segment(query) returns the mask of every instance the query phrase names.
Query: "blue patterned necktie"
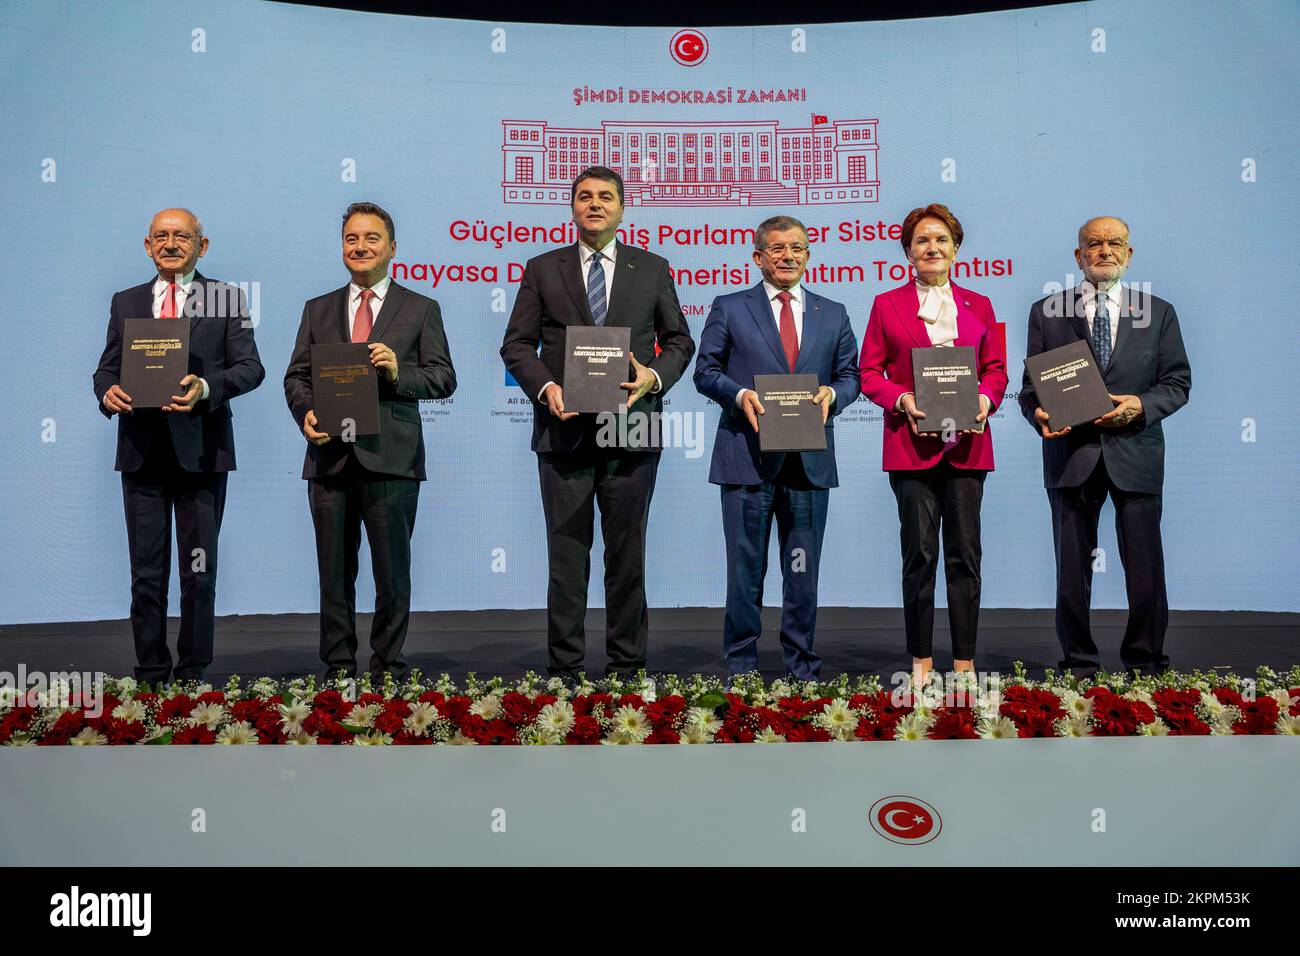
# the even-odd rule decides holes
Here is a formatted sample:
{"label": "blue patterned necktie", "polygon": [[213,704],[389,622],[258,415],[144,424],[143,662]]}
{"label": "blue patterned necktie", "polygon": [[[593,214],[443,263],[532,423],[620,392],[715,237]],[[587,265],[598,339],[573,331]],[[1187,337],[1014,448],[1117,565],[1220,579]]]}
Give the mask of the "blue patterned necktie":
{"label": "blue patterned necktie", "polygon": [[1111,332],[1111,325],[1109,315],[1109,303],[1108,296],[1099,290],[1095,297],[1095,310],[1092,333],[1092,346],[1099,368],[1103,370],[1108,366],[1112,351]]}
{"label": "blue patterned necktie", "polygon": [[587,283],[587,298],[595,325],[603,325],[607,310],[605,286],[605,275],[603,265],[603,255],[599,252],[595,252],[590,261]]}

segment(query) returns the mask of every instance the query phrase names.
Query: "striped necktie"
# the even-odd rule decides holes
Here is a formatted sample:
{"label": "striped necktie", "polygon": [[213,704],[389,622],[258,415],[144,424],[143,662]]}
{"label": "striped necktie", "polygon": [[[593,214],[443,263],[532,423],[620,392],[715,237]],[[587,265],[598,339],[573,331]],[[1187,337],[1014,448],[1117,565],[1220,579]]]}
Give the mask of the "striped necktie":
{"label": "striped necktie", "polygon": [[607,311],[605,277],[603,265],[604,256],[599,252],[595,252],[591,257],[586,289],[588,302],[595,325],[603,325]]}

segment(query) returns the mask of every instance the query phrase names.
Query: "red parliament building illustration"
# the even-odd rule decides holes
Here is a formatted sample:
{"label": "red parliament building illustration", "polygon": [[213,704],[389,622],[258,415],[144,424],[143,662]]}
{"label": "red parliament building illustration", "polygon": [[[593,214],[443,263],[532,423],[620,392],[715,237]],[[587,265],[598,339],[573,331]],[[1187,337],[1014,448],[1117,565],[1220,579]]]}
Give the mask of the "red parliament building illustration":
{"label": "red parliament building illustration", "polygon": [[604,121],[598,129],[562,128],[531,120],[503,120],[503,196],[505,203],[569,205],[571,181],[586,167],[603,164],[619,172],[625,183],[626,206],[755,206],[877,202],[879,198],[877,119],[827,121],[826,117],[813,114],[810,127],[782,129],[777,121],[701,122],[658,122]]}

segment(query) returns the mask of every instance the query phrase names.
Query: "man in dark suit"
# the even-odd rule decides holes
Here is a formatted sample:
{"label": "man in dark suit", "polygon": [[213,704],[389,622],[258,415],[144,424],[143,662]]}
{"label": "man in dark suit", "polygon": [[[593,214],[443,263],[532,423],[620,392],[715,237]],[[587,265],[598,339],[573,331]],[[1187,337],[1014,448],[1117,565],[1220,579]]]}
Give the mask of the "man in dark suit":
{"label": "man in dark suit", "polygon": [[[210,244],[193,212],[179,208],[162,210],[153,217],[144,245],[158,272],[152,280],[113,295],[106,344],[92,381],[103,415],[119,417],[115,469],[121,473],[131,569],[131,619],[137,658],[136,679],[155,683],[167,681],[174,673],[166,638],[172,515],[174,511],[181,590],[181,619],[174,676],[178,680],[202,680],[213,656],[218,537],[223,515],[228,473],[236,469],[230,400],[257,387],[265,377],[242,290],[196,273],[197,260],[204,256]],[[189,366],[169,404],[160,409],[133,409],[131,396],[120,385],[125,319],[150,317],[190,323]]]}
{"label": "man in dark suit", "polygon": [[[764,279],[752,289],[716,297],[702,333],[694,376],[696,389],[719,404],[722,411],[715,440],[709,481],[720,485],[728,572],[723,644],[728,677],[757,669],[763,591],[772,518],[776,517],[783,572],[783,600],[780,633],[786,671],[799,680],[817,679],[822,661],[814,650],[818,576],[830,488],[838,486],[832,418],[855,401],[861,390],[856,341],[845,307],[800,286],[811,253],[805,227],[793,217],[777,216],[766,220],[756,229],[754,259]],[[754,389],[755,374],[815,373],[820,386],[812,400],[820,406],[828,446],[825,451],[761,454],[757,427],[765,410]]]}
{"label": "man in dark suit", "polygon": [[[500,351],[506,368],[535,404],[532,447],[537,454],[549,556],[548,613],[549,673],[572,680],[583,670],[587,597],[595,503],[599,503],[605,547],[608,673],[631,674],[647,665],[648,618],[644,581],[644,558],[649,510],[660,454],[658,422],[664,394],[678,381],[695,349],[681,310],[667,261],[659,256],[615,241],[623,210],[623,181],[616,171],[594,166],[579,174],[571,190],[572,211],[581,241],[529,260]],[[630,327],[633,379],[627,383],[628,428],[603,428],[598,416],[565,411],[563,385],[566,328],[571,325]]]}
{"label": "man in dark suit", "polygon": [[[352,280],[344,287],[306,302],[291,361],[284,377],[286,401],[308,443],[304,465],[316,538],[321,608],[321,655],[328,679],[355,676],[357,648],[355,594],[361,527],[366,527],[377,599],[371,629],[369,672],[377,681],[388,671],[400,680],[409,668],[401,655],[410,619],[410,543],[415,524],[420,482],[427,478],[419,400],[444,398],[455,392],[456,380],[438,303],[392,282],[387,269],[396,249],[393,220],[382,208],[370,203],[352,203],[344,214],[341,253]],[[312,344],[366,342],[379,382],[379,434],[354,436],[329,435],[317,430],[312,388]]]}
{"label": "man in dark suit", "polygon": [[1093,565],[1100,511],[1108,495],[1115,505],[1117,538],[1129,603],[1129,616],[1119,655],[1126,670],[1150,675],[1170,667],[1163,644],[1169,618],[1160,530],[1164,460],[1163,420],[1188,402],[1192,375],[1173,305],[1159,298],[1125,287],[1119,282],[1133,256],[1127,224],[1115,217],[1097,217],[1081,226],[1075,257],[1086,278],[1079,286],[1039,300],[1030,308],[1027,355],[1031,356],[1082,339],[1089,342],[1115,408],[1089,425],[1052,431],[1026,371],[1019,398],[1023,415],[1043,437],[1044,479],[1051,507],[1057,570],[1056,630],[1064,655],[1059,667],[1089,677],[1100,668],[1099,652],[1091,633],[1089,619]]}

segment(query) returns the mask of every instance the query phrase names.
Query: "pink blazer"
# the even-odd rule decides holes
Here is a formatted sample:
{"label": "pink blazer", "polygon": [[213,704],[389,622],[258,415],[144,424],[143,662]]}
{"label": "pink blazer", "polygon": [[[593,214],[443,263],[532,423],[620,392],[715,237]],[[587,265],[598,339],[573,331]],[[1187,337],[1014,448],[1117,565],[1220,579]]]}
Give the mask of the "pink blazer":
{"label": "pink blazer", "polygon": [[[913,390],[911,349],[932,346],[925,323],[917,314],[921,301],[913,281],[875,297],[863,341],[860,360],[862,393],[884,409],[883,471],[918,470],[932,467],[945,457],[954,467],[993,471],[994,463],[990,421],[982,434],[963,435],[946,446],[939,435],[913,435],[904,412],[893,410],[901,394]],[[973,346],[978,360],[979,391],[991,401],[990,415],[1000,406],[1007,384],[1005,358],[990,299],[952,283],[952,289],[958,312],[956,346]]]}

